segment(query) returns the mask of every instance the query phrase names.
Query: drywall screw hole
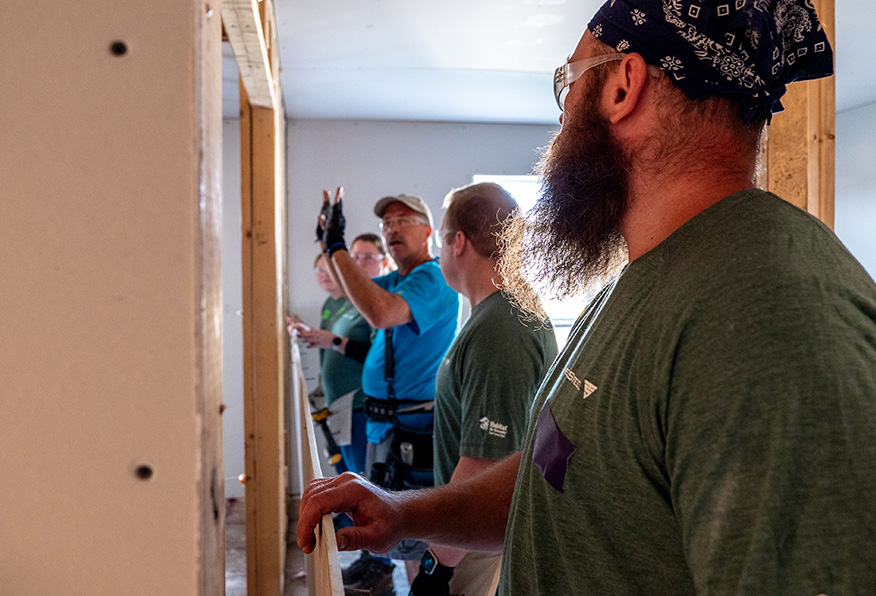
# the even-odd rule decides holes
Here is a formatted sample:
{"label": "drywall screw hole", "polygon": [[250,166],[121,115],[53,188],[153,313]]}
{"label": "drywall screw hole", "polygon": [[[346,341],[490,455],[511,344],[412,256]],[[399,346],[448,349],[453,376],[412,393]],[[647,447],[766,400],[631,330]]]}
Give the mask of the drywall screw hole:
{"label": "drywall screw hole", "polygon": [[127,46],[124,42],[120,41],[115,41],[111,43],[110,48],[111,53],[116,56],[122,56],[126,54],[128,50]]}
{"label": "drywall screw hole", "polygon": [[146,480],[150,479],[153,475],[153,470],[150,466],[146,465],[142,465],[137,468],[135,473],[138,478],[142,480]]}

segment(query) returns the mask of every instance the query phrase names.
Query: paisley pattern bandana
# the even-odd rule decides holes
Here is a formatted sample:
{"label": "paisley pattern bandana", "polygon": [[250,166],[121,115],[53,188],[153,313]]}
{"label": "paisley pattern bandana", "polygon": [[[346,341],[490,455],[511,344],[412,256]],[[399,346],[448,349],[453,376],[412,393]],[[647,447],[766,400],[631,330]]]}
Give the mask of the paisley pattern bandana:
{"label": "paisley pattern bandana", "polygon": [[607,0],[587,26],[595,38],[623,53],[639,52],[647,63],[660,67],[691,100],[720,95],[734,96],[741,101],[746,124],[761,118],[770,119],[771,114],[783,110],[780,100],[790,82],[824,77],[833,74],[832,50],[810,0]]}

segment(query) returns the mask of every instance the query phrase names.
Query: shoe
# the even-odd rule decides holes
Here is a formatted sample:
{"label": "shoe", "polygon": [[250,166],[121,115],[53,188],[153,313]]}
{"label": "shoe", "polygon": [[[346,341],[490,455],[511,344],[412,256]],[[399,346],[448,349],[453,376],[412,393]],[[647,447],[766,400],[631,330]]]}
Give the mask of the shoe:
{"label": "shoe", "polygon": [[368,552],[363,552],[357,560],[348,567],[342,570],[343,583],[345,588],[364,590],[370,590],[373,596],[391,596],[394,592],[393,576],[394,564],[386,564],[374,558]]}
{"label": "shoe", "polygon": [[358,579],[363,575],[365,570],[373,559],[367,551],[360,551],[360,557],[349,566],[341,570],[344,585],[347,585],[359,580]]}

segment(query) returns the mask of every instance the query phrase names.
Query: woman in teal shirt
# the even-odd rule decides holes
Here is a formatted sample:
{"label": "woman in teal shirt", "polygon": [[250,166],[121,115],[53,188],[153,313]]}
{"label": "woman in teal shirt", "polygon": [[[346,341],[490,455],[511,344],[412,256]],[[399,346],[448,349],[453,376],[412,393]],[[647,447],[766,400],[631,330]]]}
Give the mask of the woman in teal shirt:
{"label": "woman in teal shirt", "polygon": [[[320,254],[314,264],[317,283],[330,294],[322,306],[320,329],[309,328],[295,314],[287,317],[289,334],[295,333],[309,348],[320,348],[320,379],[326,403],[333,415],[329,417],[329,426],[342,438],[339,444],[347,469],[363,474],[366,448],[366,418],[363,412],[364,394],[361,388],[362,366],[371,343],[372,330],[363,317],[345,297],[341,288],[331,276],[324,255]],[[382,237],[366,233],[356,237],[351,245],[350,255],[370,277],[382,276],[389,270],[391,262]],[[337,432],[332,417],[350,421],[350,432]]]}

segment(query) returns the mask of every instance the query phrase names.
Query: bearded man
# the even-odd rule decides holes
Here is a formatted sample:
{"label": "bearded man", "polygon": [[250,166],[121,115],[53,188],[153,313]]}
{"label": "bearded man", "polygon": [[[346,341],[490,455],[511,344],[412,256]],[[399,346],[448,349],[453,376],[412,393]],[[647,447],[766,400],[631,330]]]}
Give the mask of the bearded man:
{"label": "bearded man", "polygon": [[876,285],[824,224],[754,185],[758,140],[790,81],[830,75],[833,55],[813,9],[806,0],[609,0],[590,23],[569,63],[557,70],[554,92],[563,111],[562,129],[543,162],[544,198],[507,239],[505,282],[514,286],[513,272],[526,262],[538,283],[566,293],[596,282],[603,286],[583,314],[535,400],[528,439],[520,457],[510,457],[467,482],[417,494],[389,495],[350,475],[310,484],[302,500],[297,539],[305,551],[313,547],[312,528],[327,511],[349,511],[358,525],[337,535],[341,549],[389,543],[404,535],[466,548],[504,549],[500,594],[667,594],[872,594],[876,579],[876,509],[870,504],[876,491]]}

